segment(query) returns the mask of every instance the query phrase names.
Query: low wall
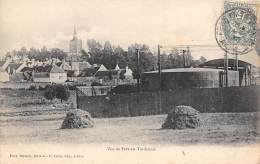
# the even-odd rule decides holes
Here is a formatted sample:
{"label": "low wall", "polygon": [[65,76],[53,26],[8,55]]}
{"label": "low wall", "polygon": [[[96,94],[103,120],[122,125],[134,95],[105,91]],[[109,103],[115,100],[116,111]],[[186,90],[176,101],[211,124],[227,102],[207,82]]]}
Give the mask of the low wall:
{"label": "low wall", "polygon": [[31,86],[36,86],[38,88],[39,86],[44,87],[47,85],[50,85],[50,83],[44,83],[28,82],[0,82],[0,88],[3,89],[7,88],[10,89],[27,89]]}
{"label": "low wall", "polygon": [[[40,104],[48,102],[44,97],[44,90],[36,90],[18,89],[0,89],[0,106],[8,106],[10,105],[15,106],[19,106],[25,104]],[[74,90],[70,90],[70,96],[67,102],[72,103],[76,106],[76,91]],[[56,101],[58,101],[57,99]]]}
{"label": "low wall", "polygon": [[153,92],[133,93],[112,95],[91,97],[78,94],[77,98],[78,108],[89,111],[93,117],[109,117],[132,116],[146,115],[166,113],[173,107],[177,105],[189,105],[193,107],[201,112],[248,112],[257,111],[259,105],[258,101],[259,99],[258,94],[260,90],[260,86],[252,86],[248,87],[219,88],[188,89],[182,89],[170,91],[158,92]]}

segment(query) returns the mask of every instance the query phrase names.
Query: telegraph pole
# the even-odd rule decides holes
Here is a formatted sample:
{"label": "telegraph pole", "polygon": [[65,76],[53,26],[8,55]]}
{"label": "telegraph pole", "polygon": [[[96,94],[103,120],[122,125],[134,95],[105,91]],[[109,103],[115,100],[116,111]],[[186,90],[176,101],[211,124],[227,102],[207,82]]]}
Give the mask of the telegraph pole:
{"label": "telegraph pole", "polygon": [[182,50],[183,62],[183,66],[185,69],[186,65],[185,56],[186,50]]}
{"label": "telegraph pole", "polygon": [[158,67],[159,81],[159,110],[161,114],[162,110],[162,98],[161,93],[162,87],[161,72],[161,61],[160,50],[161,46],[159,45],[158,45]]}
{"label": "telegraph pole", "polygon": [[137,60],[136,65],[137,63],[137,87],[139,93],[140,90],[140,49],[136,49]]}

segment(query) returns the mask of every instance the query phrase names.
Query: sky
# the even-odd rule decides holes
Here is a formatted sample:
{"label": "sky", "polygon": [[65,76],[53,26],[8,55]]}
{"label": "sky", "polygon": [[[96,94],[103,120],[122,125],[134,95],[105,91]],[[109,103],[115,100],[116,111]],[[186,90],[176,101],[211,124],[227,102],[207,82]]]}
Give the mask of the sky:
{"label": "sky", "polygon": [[[130,45],[134,43],[141,43],[149,45],[152,50],[156,50],[157,44],[164,45],[217,45],[214,32],[216,21],[223,11],[223,0],[54,0],[0,0],[0,56],[14,49],[19,49],[23,46],[28,48],[33,47],[40,48],[44,46],[48,48],[57,47],[68,51],[69,40],[72,39],[74,25],[76,25],[78,36],[83,40],[83,49],[87,48],[86,43],[87,39],[95,39],[103,43],[108,40],[113,44],[121,46],[126,49]],[[204,55],[207,59],[222,58],[224,53],[220,48],[216,47],[212,49],[202,49],[191,48],[192,55],[196,58]],[[249,62],[260,67],[260,62],[255,50],[238,58]],[[166,51],[169,49],[164,49],[161,51]]]}

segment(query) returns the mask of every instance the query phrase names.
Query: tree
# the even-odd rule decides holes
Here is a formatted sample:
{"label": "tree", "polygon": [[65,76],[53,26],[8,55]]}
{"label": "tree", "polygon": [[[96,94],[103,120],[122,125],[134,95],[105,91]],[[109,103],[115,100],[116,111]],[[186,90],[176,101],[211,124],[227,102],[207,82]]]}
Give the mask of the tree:
{"label": "tree", "polygon": [[90,56],[89,55],[86,51],[82,49],[81,52],[82,56],[81,54],[80,59],[83,61],[89,61]]}
{"label": "tree", "polygon": [[127,55],[127,51],[124,51],[123,48],[122,48],[119,46],[118,46],[114,48],[114,57],[117,63],[115,64],[118,64],[120,68],[125,68],[128,64],[127,60],[128,56]]}
{"label": "tree", "polygon": [[107,68],[112,69],[115,64],[116,66],[117,60],[115,54],[114,56],[114,51],[110,42],[108,41],[107,40],[104,44],[101,56],[101,60],[100,58],[102,64],[104,64]]}
{"label": "tree", "polygon": [[52,50],[51,48],[50,55],[51,53],[51,58],[59,58],[57,59],[62,60],[66,58],[67,54],[62,50],[57,48],[53,48]]}
{"label": "tree", "polygon": [[11,59],[11,53],[9,52],[8,51],[5,55],[5,60],[9,59],[10,57]]}
{"label": "tree", "polygon": [[102,48],[103,48],[101,44],[95,40],[93,39],[89,39],[88,41],[87,39],[87,44],[90,56],[89,62],[92,64],[97,63],[101,64]]}
{"label": "tree", "polygon": [[148,45],[143,44],[139,44],[135,43],[128,47],[127,58],[127,65],[133,70],[133,74],[134,78],[137,78],[138,75],[137,70],[137,55],[136,49],[139,49],[140,51],[139,56],[140,54],[140,68],[142,71],[143,72],[147,71],[151,71],[155,69],[156,65],[156,58],[150,50]]}
{"label": "tree", "polygon": [[44,97],[48,100],[52,101],[56,96],[55,88],[52,86],[46,86],[45,88]]}
{"label": "tree", "polygon": [[61,104],[63,100],[66,101],[67,101],[70,95],[70,94],[67,87],[62,85],[57,85],[55,86],[56,98],[57,98],[61,100]]}
{"label": "tree", "polygon": [[28,53],[26,47],[23,47],[18,51],[17,56],[21,58],[27,56]]}

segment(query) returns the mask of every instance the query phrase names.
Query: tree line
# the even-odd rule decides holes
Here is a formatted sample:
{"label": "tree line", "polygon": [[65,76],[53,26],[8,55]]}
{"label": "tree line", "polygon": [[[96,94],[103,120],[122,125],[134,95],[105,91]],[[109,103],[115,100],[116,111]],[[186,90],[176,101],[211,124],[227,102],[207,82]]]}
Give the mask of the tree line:
{"label": "tree line", "polygon": [[[140,51],[140,62],[139,69],[143,71],[152,71],[158,69],[158,59],[157,54],[151,51],[150,47],[145,44],[140,44],[136,43],[129,46],[126,52],[118,44],[117,46],[113,45],[107,40],[103,45],[99,42],[93,39],[87,41],[88,53],[83,53],[82,58],[92,64],[96,63],[99,64],[104,64],[107,68],[112,69],[118,64],[121,67],[129,66],[133,71],[135,75],[137,71],[137,49],[141,50]],[[168,53],[161,53],[161,65],[163,69],[174,68],[195,67],[202,63],[206,61],[206,58],[202,56],[196,61],[191,54],[191,52],[188,48],[181,50],[173,49]]]}
{"label": "tree line", "polygon": [[[137,74],[137,49],[141,50],[140,51],[140,62],[139,68],[142,72],[149,71],[158,70],[158,59],[157,54],[153,52],[148,45],[135,43],[129,46],[127,50],[125,50],[119,45],[112,45],[108,40],[103,44],[98,41],[94,39],[87,40],[88,51],[82,50],[81,55],[79,59],[81,61],[87,61],[91,64],[101,64],[105,65],[109,69],[114,69],[117,63],[121,69],[127,66],[133,70],[135,78]],[[168,53],[161,53],[161,65],[163,69],[172,68],[180,68],[187,67],[196,66],[206,61],[205,57],[201,56],[199,60],[194,60],[188,47],[187,49],[181,50],[173,49]],[[67,57],[67,53],[60,49],[54,48],[49,50],[45,47],[38,49],[32,47],[28,51],[24,46],[19,50],[14,50],[6,54],[6,57],[13,55],[15,55],[19,57],[26,56],[30,59],[34,59],[36,60],[43,61],[49,58],[57,58],[61,60]]]}
{"label": "tree line", "polygon": [[32,47],[29,49],[25,48],[27,47],[22,47],[22,48],[18,50],[14,50],[5,54],[5,58],[8,58],[12,56],[15,56],[19,58],[29,57],[27,58],[32,59],[40,61],[46,61],[47,59],[56,58],[61,60],[65,58],[66,58],[67,54],[62,49],[56,48],[47,49],[47,47],[43,46],[45,47],[43,47],[39,49]]}

